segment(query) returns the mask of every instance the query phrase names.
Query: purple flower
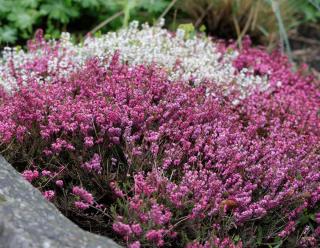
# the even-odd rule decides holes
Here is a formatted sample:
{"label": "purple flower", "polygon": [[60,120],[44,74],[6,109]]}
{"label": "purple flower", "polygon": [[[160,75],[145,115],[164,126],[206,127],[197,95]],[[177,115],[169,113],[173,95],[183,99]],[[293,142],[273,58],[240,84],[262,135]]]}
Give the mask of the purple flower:
{"label": "purple flower", "polygon": [[136,241],[130,244],[129,245],[128,247],[131,248],[140,248],[141,246],[140,242],[138,241]]}
{"label": "purple flower", "polygon": [[25,170],[22,174],[22,175],[27,181],[31,182],[39,177],[39,172],[37,170],[31,171],[33,170]]}
{"label": "purple flower", "polygon": [[84,210],[89,208],[91,206],[89,204],[81,201],[75,201],[74,204],[77,209]]}
{"label": "purple flower", "polygon": [[92,171],[94,171],[98,173],[101,173],[102,168],[101,165],[101,158],[99,154],[95,153],[90,161],[86,162],[82,165],[82,167],[91,172]]}
{"label": "purple flower", "polygon": [[63,180],[56,180],[55,184],[59,187],[62,188],[64,184]]}
{"label": "purple flower", "polygon": [[49,201],[51,201],[55,196],[55,192],[52,190],[48,190],[46,191],[45,191],[42,193],[45,198]]}
{"label": "purple flower", "polygon": [[75,185],[72,189],[72,193],[75,195],[79,196],[81,199],[81,200],[90,205],[92,205],[94,203],[94,199],[91,193],[90,193],[84,189],[80,187],[76,186]]}

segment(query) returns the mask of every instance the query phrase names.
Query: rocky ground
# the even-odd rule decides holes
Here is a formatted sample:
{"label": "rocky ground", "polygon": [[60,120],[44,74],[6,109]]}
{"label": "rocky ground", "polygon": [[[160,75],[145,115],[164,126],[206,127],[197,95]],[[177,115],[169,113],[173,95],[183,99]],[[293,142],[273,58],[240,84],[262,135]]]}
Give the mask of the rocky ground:
{"label": "rocky ground", "polygon": [[0,248],[58,248],[62,247],[71,248],[115,248],[120,247],[108,238],[100,236],[84,231],[77,226],[61,214],[54,205],[44,199],[39,191],[26,181],[22,177],[16,170],[12,168],[10,164],[6,162],[4,158],[0,156]]}

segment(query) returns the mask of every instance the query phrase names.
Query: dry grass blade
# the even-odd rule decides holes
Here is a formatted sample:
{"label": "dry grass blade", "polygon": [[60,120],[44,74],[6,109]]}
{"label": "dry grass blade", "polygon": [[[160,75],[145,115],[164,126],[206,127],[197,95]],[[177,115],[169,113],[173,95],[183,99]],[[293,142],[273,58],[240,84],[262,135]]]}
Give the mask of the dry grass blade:
{"label": "dry grass blade", "polygon": [[176,4],[177,0],[172,0],[171,2],[160,16],[159,19],[159,20],[165,17],[165,16],[175,4]]}
{"label": "dry grass blade", "polygon": [[118,12],[105,20],[105,21],[102,22],[90,31],[89,33],[92,33],[90,34],[94,33],[112,21],[124,14],[124,11],[119,11],[121,12]]}

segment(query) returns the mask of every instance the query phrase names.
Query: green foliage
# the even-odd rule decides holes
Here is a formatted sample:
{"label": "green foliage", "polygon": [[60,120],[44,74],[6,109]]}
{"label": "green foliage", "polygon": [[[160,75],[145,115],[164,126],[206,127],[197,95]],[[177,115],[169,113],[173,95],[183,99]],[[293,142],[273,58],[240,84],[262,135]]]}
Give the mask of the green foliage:
{"label": "green foliage", "polygon": [[222,38],[231,39],[236,39],[241,47],[241,41],[245,35],[250,35],[254,43],[267,45],[271,48],[278,44],[280,40],[286,49],[286,53],[290,54],[290,50],[288,42],[288,32],[304,22],[320,22],[320,0],[285,0],[281,1],[275,0],[200,0],[196,1],[190,0],[182,0],[178,1],[177,8],[187,16],[188,21],[192,21],[198,29],[204,24],[209,34]]}
{"label": "green foliage", "polygon": [[7,26],[1,27],[0,28],[0,41],[4,41],[10,43],[14,43],[16,41],[17,37],[17,33],[16,29],[12,28],[11,27],[6,25]]}
{"label": "green foliage", "polygon": [[304,21],[309,22],[307,21],[316,22],[320,20],[320,0],[309,0],[307,1],[301,1],[300,6],[301,12],[303,13],[304,17]]}
{"label": "green foliage", "polygon": [[26,39],[30,39],[37,28],[43,28],[48,35],[52,38],[57,38],[61,31],[71,31],[76,34],[84,35],[101,22],[117,12],[124,12],[123,18],[116,20],[104,28],[107,29],[117,29],[122,26],[126,26],[131,20],[136,19],[143,22],[147,21],[151,22],[157,19],[157,18],[167,6],[171,0],[22,0],[0,0],[0,45],[5,45],[9,43],[24,43]]}
{"label": "green foliage", "polygon": [[[102,33],[108,30],[115,30],[121,27],[127,26],[130,21],[135,20],[142,22],[154,23],[164,11],[168,20],[167,24],[175,29],[181,23],[191,22],[193,18],[196,27],[202,32],[209,32],[219,36],[220,28],[225,34],[226,38],[233,37],[228,34],[230,27],[235,24],[239,25],[239,34],[232,29],[233,35],[244,35],[240,32],[244,30],[250,33],[256,27],[260,36],[269,37],[265,39],[269,41],[276,37],[273,31],[278,32],[278,26],[276,22],[271,22],[275,18],[268,12],[264,18],[263,14],[266,8],[259,15],[255,14],[258,8],[257,3],[259,2],[260,7],[267,4],[268,0],[255,1],[243,0],[232,1],[231,6],[229,0],[218,1],[216,0],[202,0],[196,1],[180,0],[176,1],[168,0],[0,0],[0,47],[8,44],[11,45],[15,43],[24,44],[26,40],[31,38],[37,28],[43,28],[46,34],[53,38],[58,38],[62,31],[69,31],[73,33],[78,40],[99,24],[113,15],[121,12],[122,15],[109,22],[100,29]],[[285,12],[281,12],[281,16],[284,21],[285,29],[288,30],[302,23],[309,22],[320,22],[320,0],[293,0],[291,1],[280,1],[289,3],[285,6]],[[250,6],[257,9],[253,13],[251,20],[252,24],[246,30],[246,22],[242,21],[248,19],[250,14],[246,6]],[[186,31],[188,36],[192,36],[196,30]],[[214,19],[211,15],[212,11],[210,7],[214,6]],[[172,7],[169,13],[165,11],[168,6]],[[230,14],[226,9],[232,7]],[[287,13],[295,13],[293,16]],[[251,35],[255,38],[255,32]],[[289,16],[292,20],[288,21]],[[289,10],[286,6],[290,6]],[[171,3],[175,5],[170,6]]]}
{"label": "green foliage", "polygon": [[188,23],[186,24],[181,24],[177,27],[180,29],[184,30],[185,32],[185,39],[189,39],[194,37],[195,35],[195,28],[193,24],[192,23]]}

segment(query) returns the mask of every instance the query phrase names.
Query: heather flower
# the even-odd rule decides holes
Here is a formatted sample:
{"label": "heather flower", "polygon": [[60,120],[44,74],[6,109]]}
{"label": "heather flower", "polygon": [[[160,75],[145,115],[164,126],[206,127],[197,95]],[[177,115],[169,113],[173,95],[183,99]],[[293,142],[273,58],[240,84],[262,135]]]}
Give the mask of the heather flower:
{"label": "heather flower", "polygon": [[159,230],[149,230],[146,234],[145,236],[147,240],[152,242],[156,244],[159,248],[160,247],[164,245],[164,240],[163,240],[165,232],[165,230],[161,229]]}
{"label": "heather flower", "polygon": [[280,232],[278,236],[283,238],[284,237],[288,236],[289,234],[295,230],[296,224],[294,221],[290,221],[287,225],[284,230]]}
{"label": "heather flower", "polygon": [[57,184],[55,185],[59,187],[62,188],[64,184],[63,180],[56,180],[55,184]]}
{"label": "heather flower", "polygon": [[222,240],[218,238],[214,238],[213,242],[214,246],[223,248],[242,248],[243,246],[242,247],[242,243],[241,241],[236,244],[234,244],[234,242],[228,237],[227,237]]}
{"label": "heather flower", "polygon": [[141,224],[132,224],[131,226],[131,230],[132,230],[134,234],[138,236],[141,235],[142,231],[142,229],[140,225]]}
{"label": "heather flower", "polygon": [[80,197],[82,201],[83,200],[86,203],[90,205],[92,205],[94,203],[94,199],[91,193],[90,193],[84,189],[80,187],[76,186],[75,185],[72,189],[72,193],[75,195]]}
{"label": "heather flower", "polygon": [[61,149],[72,150],[70,151],[75,150],[74,146],[71,144],[70,144],[66,141],[62,139],[58,138],[55,142],[51,144],[52,151],[56,152],[57,153],[61,152],[63,150]]}
{"label": "heather flower", "polygon": [[131,198],[129,202],[129,206],[132,210],[137,211],[138,211],[143,204],[143,200],[139,198],[139,195],[135,195],[132,199]]}
{"label": "heather flower", "polygon": [[48,201],[51,201],[55,196],[55,192],[52,190],[47,190],[49,191],[45,191],[44,190],[43,195]]}
{"label": "heather flower", "polygon": [[135,186],[134,185],[135,192],[136,194],[140,194],[144,193],[145,195],[149,196],[155,191],[154,187],[153,187],[145,182],[143,175],[141,173],[139,174],[134,176]]}
{"label": "heather flower", "polygon": [[162,205],[157,205],[159,204],[155,203],[151,206],[150,215],[151,219],[153,220],[155,224],[160,225],[162,225],[168,223],[170,220],[172,215],[171,212]]}
{"label": "heather flower", "polygon": [[136,241],[130,244],[129,245],[128,247],[131,248],[140,248],[141,246],[140,242],[138,241]]}
{"label": "heather flower", "polygon": [[101,210],[105,209],[105,205],[103,204],[95,204],[95,207],[99,209],[103,209]]}
{"label": "heather flower", "polygon": [[110,182],[110,187],[116,196],[121,198],[124,197],[125,194],[123,192],[118,186],[115,182]]}
{"label": "heather flower", "polygon": [[117,221],[119,222],[115,222],[112,227],[113,227],[113,230],[119,234],[123,236],[128,238],[132,233],[132,229],[131,229],[130,225],[122,223],[123,222]]}
{"label": "heather flower", "polygon": [[77,209],[82,210],[88,209],[90,206],[89,204],[82,201],[75,201],[74,204]]}
{"label": "heather flower", "polygon": [[90,146],[91,148],[94,144],[94,142],[93,137],[85,137],[84,141],[84,145],[89,148]]}
{"label": "heather flower", "polygon": [[51,176],[52,172],[51,174],[51,171],[46,170],[42,170],[41,172],[42,176]]}
{"label": "heather flower", "polygon": [[39,172],[36,170],[25,170],[22,174],[22,175],[27,181],[31,182],[39,177]]}
{"label": "heather flower", "polygon": [[[206,61],[214,82],[189,79],[207,68],[197,70],[196,65],[185,66],[186,60],[182,59],[181,66],[175,61],[177,69],[162,64],[166,59],[141,65],[130,56],[133,46],[110,57],[104,57],[105,52],[94,46],[94,42],[81,48],[68,43],[66,36],[61,43],[48,44],[38,36],[40,44],[32,43],[26,64],[16,62],[16,68],[9,68],[7,61],[1,74],[9,77],[5,82],[16,83],[11,92],[4,92],[0,104],[0,138],[4,153],[13,165],[18,164],[22,167],[20,160],[22,153],[26,160],[41,164],[43,170],[56,171],[53,175],[58,177],[61,181],[83,186],[71,187],[72,193],[65,196],[80,210],[90,209],[90,213],[103,220],[109,215],[119,242],[128,245],[137,241],[146,246],[163,246],[175,239],[175,243],[185,247],[188,242],[196,247],[250,247],[256,245],[256,223],[265,223],[264,229],[283,239],[284,244],[307,228],[298,220],[304,212],[317,213],[320,199],[319,146],[320,142],[319,89],[313,77],[303,75],[301,71],[294,72],[285,57],[277,53],[269,54],[262,49],[245,46],[235,57],[226,59],[226,47],[220,49],[216,67]],[[180,31],[175,34],[160,29],[160,37],[153,39],[157,35],[151,27],[141,28],[133,27],[134,33],[148,34],[150,42],[174,39],[173,45],[189,55],[190,63],[197,62],[197,48],[190,55],[185,45],[198,48],[194,41],[185,41]],[[24,170],[24,177],[37,186],[42,186],[37,170]],[[306,244],[319,233],[319,227],[304,233]],[[81,52],[88,51],[78,62],[73,60]],[[218,54],[202,47],[209,56]],[[68,52],[71,46],[75,55],[71,59]],[[243,240],[236,242],[232,241],[236,234]],[[95,207],[101,204],[107,206],[101,211]],[[262,237],[262,242],[269,242],[271,237]],[[259,77],[267,84],[255,83]],[[93,54],[100,54],[93,59],[85,60]],[[65,198],[58,194],[56,203]],[[14,78],[9,71],[17,70]],[[197,42],[202,42],[201,37],[196,37]],[[85,213],[79,212],[85,218],[89,218]],[[61,58],[63,48],[66,56]],[[149,56],[155,59],[157,53]],[[188,68],[195,68],[190,74]],[[282,218],[276,218],[274,211]],[[226,73],[228,66],[233,69]],[[177,55],[178,51],[168,51]],[[168,56],[174,61],[176,56]],[[188,80],[183,80],[186,72]],[[34,158],[34,150],[38,151]]]}
{"label": "heather flower", "polygon": [[[185,40],[184,30],[177,30],[176,35],[158,25],[153,27],[145,24],[140,28],[135,20],[129,27],[116,32],[110,32],[100,37],[87,37],[82,45],[75,45],[70,42],[70,34],[62,33],[60,40],[46,42],[43,38],[39,38],[29,46],[28,52],[9,48],[5,49],[0,66],[0,81],[9,91],[17,85],[17,81],[10,69],[10,65],[15,68],[15,73],[26,79],[29,75],[28,71],[32,71],[34,77],[40,82],[44,80],[52,82],[52,77],[43,78],[45,74],[54,74],[64,78],[74,72],[84,64],[86,60],[95,57],[100,58],[113,55],[116,51],[120,51],[120,60],[131,65],[145,64],[150,65],[156,62],[168,71],[171,79],[175,80],[180,79],[187,81],[192,79],[197,85],[209,80],[220,86],[228,93],[235,89],[240,92],[242,98],[257,89],[264,91],[269,88],[268,79],[270,69],[268,65],[262,65],[258,68],[242,68],[238,71],[239,63],[233,63],[239,57],[239,51],[234,47],[229,49],[219,43],[215,43],[209,38],[199,35]],[[256,75],[254,70],[258,70],[262,75]],[[113,137],[114,142],[118,142],[117,137]],[[38,37],[42,37],[40,31]]]}
{"label": "heather flower", "polygon": [[318,213],[316,213],[315,216],[315,220],[319,225],[320,223],[320,212]]}
{"label": "heather flower", "polygon": [[315,237],[311,236],[307,237],[303,237],[301,238],[299,243],[299,247],[305,248],[312,247],[317,247],[317,241]]}
{"label": "heather flower", "polygon": [[198,242],[191,242],[193,243],[188,243],[186,246],[186,248],[201,248],[205,247]]}
{"label": "heather flower", "polygon": [[90,172],[93,171],[94,171],[98,173],[101,173],[102,168],[101,165],[101,158],[99,154],[95,153],[90,161],[86,162],[81,166]]}

